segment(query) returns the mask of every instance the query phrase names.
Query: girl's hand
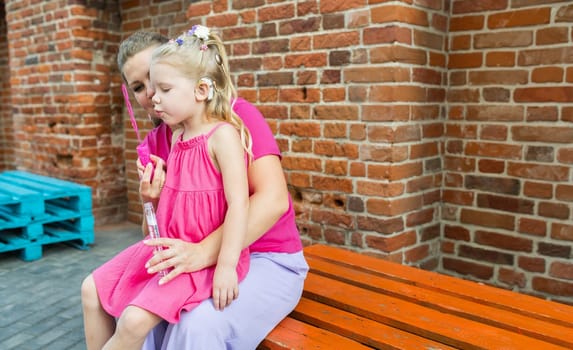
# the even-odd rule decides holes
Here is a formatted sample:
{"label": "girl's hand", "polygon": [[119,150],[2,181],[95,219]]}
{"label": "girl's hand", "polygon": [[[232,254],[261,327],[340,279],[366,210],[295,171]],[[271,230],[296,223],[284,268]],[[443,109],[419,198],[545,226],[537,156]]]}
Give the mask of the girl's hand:
{"label": "girl's hand", "polygon": [[137,167],[140,180],[139,192],[142,202],[156,202],[159,197],[165,181],[165,163],[161,158],[154,155],[150,155],[153,165],[149,164],[144,168],[139,159],[137,161]]}
{"label": "girl's hand", "polygon": [[221,310],[232,303],[232,301],[237,298],[239,293],[238,286],[238,278],[236,270],[233,266],[225,266],[217,265],[214,276],[213,285],[213,296],[212,294],[214,305],[216,310]]}
{"label": "girl's hand", "polygon": [[200,245],[200,243],[193,243],[173,238],[160,238],[145,240],[144,243],[149,246],[156,246],[163,247],[163,250],[155,253],[153,257],[144,265],[148,269],[148,273],[156,273],[165,269],[170,273],[160,279],[159,283],[163,284],[170,281],[180,274],[198,271],[208,266],[206,262],[208,260],[204,252],[206,251]]}

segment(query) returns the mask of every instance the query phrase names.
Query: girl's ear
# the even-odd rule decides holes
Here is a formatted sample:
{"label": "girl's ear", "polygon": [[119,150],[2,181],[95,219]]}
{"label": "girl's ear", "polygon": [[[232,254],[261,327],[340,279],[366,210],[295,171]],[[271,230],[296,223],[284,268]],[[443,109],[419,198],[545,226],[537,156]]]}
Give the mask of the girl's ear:
{"label": "girl's ear", "polygon": [[208,92],[208,87],[204,82],[200,81],[196,84],[195,91],[195,96],[196,100],[202,102],[207,100]]}
{"label": "girl's ear", "polygon": [[212,99],[213,97],[214,89],[213,82],[211,79],[204,77],[199,80],[195,88],[195,97],[196,97],[198,101],[208,101]]}

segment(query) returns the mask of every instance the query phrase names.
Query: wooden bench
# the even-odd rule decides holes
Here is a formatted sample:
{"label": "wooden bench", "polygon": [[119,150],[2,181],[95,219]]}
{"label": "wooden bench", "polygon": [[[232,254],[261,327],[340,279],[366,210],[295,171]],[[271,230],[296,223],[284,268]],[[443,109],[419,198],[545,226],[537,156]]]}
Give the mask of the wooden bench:
{"label": "wooden bench", "polygon": [[305,248],[305,255],[311,268],[305,284],[303,297],[294,311],[274,329],[260,345],[259,349],[438,349],[533,349],[537,350],[564,349],[573,349],[573,307],[514,292],[382,260],[341,249],[322,245],[314,245]]}

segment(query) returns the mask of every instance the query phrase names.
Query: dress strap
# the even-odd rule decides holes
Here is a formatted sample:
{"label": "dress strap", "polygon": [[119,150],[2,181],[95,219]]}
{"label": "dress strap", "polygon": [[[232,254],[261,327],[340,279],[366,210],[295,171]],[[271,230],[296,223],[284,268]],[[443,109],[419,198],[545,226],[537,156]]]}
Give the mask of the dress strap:
{"label": "dress strap", "polygon": [[205,136],[207,139],[220,127],[227,124],[231,125],[227,122],[220,122],[214,126]]}

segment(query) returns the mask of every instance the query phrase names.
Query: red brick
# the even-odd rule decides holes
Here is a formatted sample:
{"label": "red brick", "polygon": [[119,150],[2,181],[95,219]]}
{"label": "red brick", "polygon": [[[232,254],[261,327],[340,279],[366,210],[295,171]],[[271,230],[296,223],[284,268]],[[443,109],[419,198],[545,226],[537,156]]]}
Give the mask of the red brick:
{"label": "red brick", "polygon": [[435,212],[434,208],[427,208],[413,213],[407,214],[406,219],[406,227],[416,227],[427,224],[432,222],[434,218]]}
{"label": "red brick", "polygon": [[408,45],[412,43],[412,29],[396,26],[387,26],[380,28],[377,27],[373,28],[364,28],[363,39],[365,45],[370,45],[386,43],[396,43],[394,42],[402,43]]}
{"label": "red brick", "polygon": [[478,52],[479,53],[450,53],[448,63],[448,68],[453,69],[472,68],[476,68],[482,66],[483,60],[482,54]]}
{"label": "red brick", "polygon": [[450,31],[454,32],[459,31],[479,30],[483,29],[485,21],[485,17],[482,15],[469,15],[467,16],[455,16],[450,19]]}
{"label": "red brick", "polygon": [[558,83],[563,81],[564,73],[563,68],[559,67],[542,67],[533,69],[532,75],[530,80],[535,83]]}
{"label": "red brick", "polygon": [[554,26],[537,30],[536,35],[536,45],[551,45],[561,43],[567,43],[568,39],[569,28],[564,26],[558,27]]}
{"label": "red brick", "polygon": [[568,205],[559,203],[547,202],[541,202],[538,206],[538,212],[537,214],[543,217],[547,217],[551,218],[562,219],[562,220],[570,218],[570,210]]}
{"label": "red brick", "polygon": [[[556,22],[571,22],[573,19],[573,5],[560,6],[556,14],[555,19]],[[557,2],[559,1],[552,0],[552,2]]]}
{"label": "red brick", "polygon": [[522,146],[518,145],[510,145],[498,143],[474,142],[468,142],[465,151],[467,155],[472,156],[490,157],[494,158],[511,159],[520,159],[522,151]]}
{"label": "red brick", "polygon": [[524,194],[527,196],[537,198],[543,198],[545,199],[552,198],[553,194],[553,187],[551,184],[536,182],[526,181],[524,184]]}
{"label": "red brick", "polygon": [[324,49],[341,48],[349,46],[354,46],[358,44],[360,40],[359,33],[355,32],[350,32],[346,33],[328,34],[323,34],[314,36],[313,41],[313,48],[316,50],[320,49]]}
{"label": "red brick", "polygon": [[474,239],[476,243],[507,250],[515,251],[528,252],[532,252],[533,248],[533,241],[527,238],[523,238],[513,235],[509,235],[492,232],[482,231],[476,231]]}
{"label": "red brick", "polygon": [[531,272],[544,273],[546,269],[545,268],[545,260],[541,258],[523,256],[519,256],[521,257],[518,257],[518,266],[522,269]]}
{"label": "red brick", "polygon": [[416,243],[416,235],[415,231],[407,231],[398,235],[388,236],[380,236],[368,235],[365,237],[365,241],[368,247],[376,249],[383,252],[393,252],[403,248],[408,247]]}
{"label": "red brick", "polygon": [[573,283],[565,282],[554,279],[547,278],[538,276],[532,278],[532,287],[534,291],[552,294],[552,295],[568,297],[573,297]]}
{"label": "red brick", "polygon": [[421,49],[399,46],[376,46],[370,50],[370,59],[372,63],[386,63],[390,62],[394,63],[399,62],[410,64],[423,65],[427,64],[427,55],[426,51]]}
{"label": "red brick", "polygon": [[429,24],[427,12],[417,9],[400,5],[385,5],[383,6],[373,7],[371,10],[371,18],[373,23],[381,23],[396,22],[405,23],[427,27]]}
{"label": "red brick", "polygon": [[551,223],[550,233],[550,237],[554,239],[565,241],[573,241],[573,225],[566,224],[562,223],[553,223],[552,225]]}
{"label": "red brick", "polygon": [[556,187],[555,195],[556,199],[566,201],[573,201],[573,185],[558,184]]}
{"label": "red brick", "polygon": [[516,64],[516,52],[500,51],[490,52],[486,53],[486,66],[491,67],[514,67]]}
{"label": "red brick", "polygon": [[524,70],[517,70],[514,69],[510,70],[475,70],[469,73],[469,83],[473,85],[522,85],[528,82],[529,71]]}
{"label": "red brick", "polygon": [[409,263],[415,263],[423,260],[429,257],[430,255],[430,249],[429,245],[421,245],[408,250],[404,253],[404,262]]}
{"label": "red brick", "polygon": [[488,17],[488,27],[492,29],[519,27],[546,24],[550,22],[551,10],[548,6],[543,8],[537,8],[521,10],[515,10],[493,14]]}
{"label": "red brick", "polygon": [[350,0],[342,2],[334,0],[324,0],[319,2],[320,10],[321,13],[339,12],[351,9],[358,8],[362,7],[364,4],[364,0]]}
{"label": "red brick", "polygon": [[521,288],[525,287],[527,283],[527,279],[525,274],[521,272],[515,270],[504,268],[500,268],[498,272],[498,279],[500,282],[509,286],[516,286]]}
{"label": "red brick", "polygon": [[399,215],[418,209],[422,207],[422,198],[419,196],[408,197],[395,199],[386,199],[370,198],[367,202],[367,211],[372,214],[379,215],[388,216],[392,216]]}
{"label": "red brick", "polygon": [[549,272],[549,276],[563,279],[573,280],[573,264],[564,262],[555,261],[550,264]]}
{"label": "red brick", "polygon": [[465,261],[463,260],[445,257],[442,261],[443,268],[447,271],[453,271],[459,274],[473,276],[479,279],[485,280],[489,280],[493,275],[493,267],[474,262]]}
{"label": "red brick", "polygon": [[289,3],[281,5],[277,5],[270,7],[262,7],[258,9],[257,14],[258,21],[262,22],[266,22],[270,21],[290,18],[294,17],[295,8],[295,4],[287,4]]}
{"label": "red brick", "polygon": [[547,224],[545,220],[537,219],[532,219],[523,217],[519,219],[518,228],[518,232],[524,233],[536,236],[545,237],[547,234]]}
{"label": "red brick", "polygon": [[534,164],[519,163],[509,162],[507,172],[509,176],[520,177],[530,179],[552,181],[566,181],[569,174],[569,168],[562,166],[557,166]]}
{"label": "red brick", "polygon": [[465,208],[461,212],[460,220],[462,223],[475,225],[484,227],[497,228],[513,231],[515,228],[515,217],[512,215],[505,214]]}
{"label": "red brick", "polygon": [[529,46],[533,44],[533,30],[523,30],[517,31],[508,32],[506,35],[499,35],[498,33],[488,32],[474,35],[474,48],[478,49],[499,48],[507,48]]}
{"label": "red brick", "polygon": [[487,159],[483,159],[478,161],[478,168],[480,172],[494,174],[500,174],[504,172],[505,172],[505,163],[506,162]]}
{"label": "red brick", "polygon": [[369,231],[378,232],[382,234],[391,234],[403,231],[404,229],[404,223],[402,217],[385,218],[371,217],[366,217],[360,216],[357,220],[357,225],[358,229],[365,231]]}
{"label": "red brick", "polygon": [[357,193],[359,194],[372,196],[385,197],[395,197],[399,196],[404,193],[404,185],[400,183],[392,183],[382,184],[378,182],[374,181],[358,181],[356,185]]}

